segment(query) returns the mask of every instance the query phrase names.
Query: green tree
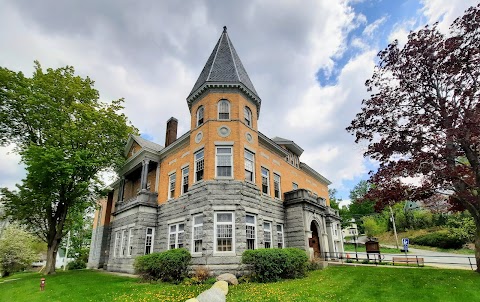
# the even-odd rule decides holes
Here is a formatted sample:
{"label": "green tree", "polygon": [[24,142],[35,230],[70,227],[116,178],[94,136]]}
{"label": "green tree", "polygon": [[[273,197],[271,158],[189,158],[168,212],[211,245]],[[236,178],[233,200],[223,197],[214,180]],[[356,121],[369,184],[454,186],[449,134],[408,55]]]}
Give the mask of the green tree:
{"label": "green tree", "polygon": [[129,134],[135,132],[135,128],[128,125],[126,115],[118,113],[122,108],[122,99],[107,104],[100,101],[98,91],[92,87],[94,83],[89,77],[83,78],[74,74],[74,68],[69,66],[44,71],[38,62],[35,62],[35,70],[31,79],[19,73],[0,67],[0,143],[4,145],[14,143],[26,168],[26,176],[21,185],[17,185],[18,190],[13,191],[3,188],[1,192],[7,214],[45,241],[48,247],[47,256],[46,273],[54,273],[57,251],[62,239],[88,207],[92,205],[101,184],[98,178],[100,172],[117,167],[123,162],[123,149]]}
{"label": "green tree", "polygon": [[365,200],[365,196],[370,189],[370,185],[366,180],[361,180],[350,192],[349,199],[350,197],[351,203],[349,206],[349,211],[352,216],[357,218],[375,213],[375,202],[370,200]]}
{"label": "green tree", "polygon": [[35,241],[33,235],[14,225],[9,225],[4,231],[0,240],[0,268],[2,277],[6,277],[13,273],[29,267],[37,258],[38,254],[35,250]]}

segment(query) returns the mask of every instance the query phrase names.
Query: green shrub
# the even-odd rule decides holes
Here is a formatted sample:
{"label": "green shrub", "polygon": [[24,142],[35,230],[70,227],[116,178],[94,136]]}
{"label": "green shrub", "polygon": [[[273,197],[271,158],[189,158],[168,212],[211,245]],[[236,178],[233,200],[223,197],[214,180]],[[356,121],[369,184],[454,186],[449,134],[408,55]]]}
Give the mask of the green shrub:
{"label": "green shrub", "polygon": [[71,270],[84,269],[86,268],[86,262],[82,261],[84,260],[77,259],[73,261],[72,261],[67,264],[67,270]]}
{"label": "green shrub", "polygon": [[158,280],[177,283],[183,280],[188,274],[188,265],[190,264],[191,256],[187,249],[181,248],[158,253],[153,253],[148,255],[136,257],[134,265],[135,272],[141,276],[145,280]]}
{"label": "green shrub", "polygon": [[447,231],[440,231],[436,232],[430,233],[418,236],[411,239],[411,243],[421,245],[449,249],[449,248],[453,249],[457,249],[462,247],[466,243],[466,239],[459,237],[454,234]]}
{"label": "green shrub", "polygon": [[242,258],[242,263],[248,265],[252,272],[255,280],[261,282],[269,282],[276,281],[281,279],[296,278],[304,277],[306,275],[308,258],[307,257],[305,251],[295,248],[287,248],[283,249],[268,249],[248,250],[243,253]]}

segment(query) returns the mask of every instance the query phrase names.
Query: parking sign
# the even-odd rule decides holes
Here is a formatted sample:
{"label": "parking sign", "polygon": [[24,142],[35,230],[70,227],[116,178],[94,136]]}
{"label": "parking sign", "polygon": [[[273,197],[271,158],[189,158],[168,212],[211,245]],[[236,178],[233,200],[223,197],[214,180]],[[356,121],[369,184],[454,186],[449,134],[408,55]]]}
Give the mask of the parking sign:
{"label": "parking sign", "polygon": [[405,245],[408,246],[409,244],[409,239],[407,238],[402,238],[402,243],[405,247]]}

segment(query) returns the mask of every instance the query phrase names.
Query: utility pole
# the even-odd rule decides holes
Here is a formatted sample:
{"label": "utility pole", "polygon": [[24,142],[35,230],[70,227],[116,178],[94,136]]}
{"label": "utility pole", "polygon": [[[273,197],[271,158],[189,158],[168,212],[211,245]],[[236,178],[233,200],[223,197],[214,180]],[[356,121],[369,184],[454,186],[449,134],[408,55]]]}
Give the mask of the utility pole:
{"label": "utility pole", "polygon": [[399,249],[398,238],[396,229],[396,225],[393,211],[391,206],[389,204],[389,207],[391,215],[391,219],[393,226],[394,234],[395,236],[396,248]]}

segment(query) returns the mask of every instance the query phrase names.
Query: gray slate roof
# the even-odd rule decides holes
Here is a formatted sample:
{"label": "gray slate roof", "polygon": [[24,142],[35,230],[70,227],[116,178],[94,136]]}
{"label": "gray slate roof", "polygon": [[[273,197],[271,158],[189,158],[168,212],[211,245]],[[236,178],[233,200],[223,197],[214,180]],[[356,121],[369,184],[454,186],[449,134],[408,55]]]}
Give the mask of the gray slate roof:
{"label": "gray slate roof", "polygon": [[142,148],[147,148],[157,152],[163,149],[164,147],[160,145],[145,139],[140,136],[134,135],[133,136],[134,138],[137,142]]}
{"label": "gray slate roof", "polygon": [[206,84],[243,84],[243,88],[248,89],[247,93],[252,95],[259,105],[260,99],[232,43],[231,42],[227,33],[226,26],[224,29],[219,39],[198,78],[190,94],[187,99],[190,106],[190,99],[200,92],[205,85]]}

